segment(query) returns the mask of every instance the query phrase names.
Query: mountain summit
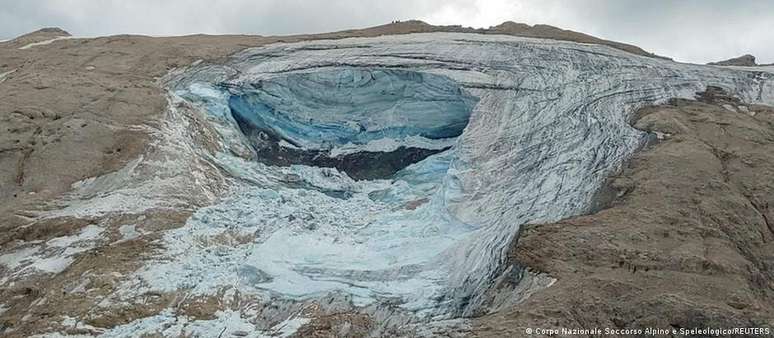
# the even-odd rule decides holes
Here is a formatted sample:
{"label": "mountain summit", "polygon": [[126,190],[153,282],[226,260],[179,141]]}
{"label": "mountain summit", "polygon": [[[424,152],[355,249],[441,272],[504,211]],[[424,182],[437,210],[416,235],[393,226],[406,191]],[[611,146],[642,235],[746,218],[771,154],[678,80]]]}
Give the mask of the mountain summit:
{"label": "mountain summit", "polygon": [[754,55],[746,54],[741,56],[721,61],[708,63],[708,65],[729,66],[757,66],[756,59]]}

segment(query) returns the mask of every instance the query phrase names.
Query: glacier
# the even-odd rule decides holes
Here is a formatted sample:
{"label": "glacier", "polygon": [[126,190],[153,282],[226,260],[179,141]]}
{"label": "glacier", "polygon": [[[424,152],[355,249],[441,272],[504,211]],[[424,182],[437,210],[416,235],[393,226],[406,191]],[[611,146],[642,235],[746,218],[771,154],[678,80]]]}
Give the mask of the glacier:
{"label": "glacier", "polygon": [[[506,266],[506,252],[522,224],[549,222],[589,212],[599,188],[651,137],[627,123],[638,108],[676,98],[691,98],[709,85],[718,86],[750,103],[774,103],[774,73],[687,64],[634,55],[605,46],[507,36],[458,33],[426,33],[378,37],[282,43],[247,49],[219,62],[200,62],[171,73],[162,83],[169,90],[170,112],[165,123],[176,130],[132,168],[153,174],[157,168],[166,168],[151,179],[125,181],[123,191],[175,191],[174,197],[184,201],[186,191],[203,201],[183,227],[166,231],[160,243],[165,250],[130,277],[115,299],[124,300],[150,291],[173,292],[184,290],[190,296],[213,295],[228,289],[281,304],[272,309],[285,319],[296,316],[305,303],[325,304],[338,310],[365,311],[389,324],[468,317],[521,300],[536,288],[549,286],[553,280],[518,266]],[[185,115],[201,117],[207,124],[174,125]],[[179,162],[199,163],[189,186],[184,185],[192,167]],[[203,141],[195,135],[213,129],[216,136]],[[502,279],[517,288],[500,290]],[[106,201],[112,192],[103,190],[97,197]],[[173,160],[175,167],[160,165]],[[147,319],[134,324],[159,322]],[[263,323],[264,330],[277,322]]]}
{"label": "glacier", "polygon": [[[405,309],[421,313],[467,315],[486,302],[478,296],[502,269],[505,249],[522,223],[552,221],[586,212],[602,182],[645,142],[646,136],[626,123],[636,108],[675,97],[691,98],[706,85],[721,86],[749,101],[769,102],[772,98],[770,75],[734,71],[637,56],[602,46],[501,36],[440,33],[280,44],[244,50],[222,65],[202,64],[172,80],[170,86],[175,94],[199,106],[223,129],[239,129],[242,146],[257,150],[252,156],[264,165],[241,159],[228,162],[239,175],[267,177],[280,166],[285,176],[272,182],[242,186],[221,202],[198,211],[175,241],[186,241],[191,232],[211,236],[235,226],[243,233],[261,233],[245,246],[219,248],[225,252],[213,259],[224,269],[222,282],[202,277],[214,267],[203,262],[188,264],[188,272],[172,266],[172,275],[199,273],[203,279],[198,288],[210,289],[230,279],[244,281],[240,288],[254,288],[291,297],[308,297],[344,289],[360,307],[374,302],[397,301]],[[378,175],[357,174],[372,167],[392,166]],[[392,163],[384,156],[398,151],[401,158]],[[368,147],[375,143],[390,144],[386,147]],[[341,157],[348,167],[332,160]]]}

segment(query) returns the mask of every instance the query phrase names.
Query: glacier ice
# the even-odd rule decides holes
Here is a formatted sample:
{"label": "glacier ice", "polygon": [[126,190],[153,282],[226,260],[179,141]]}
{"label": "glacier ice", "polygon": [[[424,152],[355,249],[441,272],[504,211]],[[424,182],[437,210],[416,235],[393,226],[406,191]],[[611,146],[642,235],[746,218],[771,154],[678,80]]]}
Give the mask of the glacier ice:
{"label": "glacier ice", "polygon": [[319,149],[327,146],[338,146],[349,143],[363,144],[369,141],[385,138],[401,139],[410,136],[420,136],[431,139],[440,139],[459,136],[467,124],[475,99],[463,92],[459,85],[443,76],[403,70],[370,68],[344,68],[330,71],[295,73],[259,81],[241,87],[229,97],[229,105],[233,115],[264,132],[274,134],[295,146],[307,149]]}
{"label": "glacier ice", "polygon": [[334,167],[357,179],[387,178],[404,167],[448,148],[438,147],[424,148],[423,144],[443,144],[460,135],[466,126],[476,99],[462,91],[456,83],[443,76],[395,69],[344,68],[335,70],[292,74],[259,81],[228,90],[228,104],[231,114],[242,132],[250,141],[256,152],[256,158],[262,162],[277,165],[303,164],[320,167]]}
{"label": "glacier ice", "polygon": [[[212,294],[224,288],[298,303],[336,293],[348,294],[353,305],[375,309],[396,307],[423,316],[447,318],[471,315],[492,304],[487,291],[506,270],[515,278],[523,277],[521,269],[504,267],[505,251],[522,224],[554,221],[586,212],[602,182],[644,143],[645,134],[630,127],[627,120],[640,107],[676,97],[691,98],[708,85],[720,86],[748,102],[774,103],[774,82],[770,73],[685,64],[638,56],[603,46],[505,36],[449,33],[434,33],[274,44],[242,51],[221,64],[200,63],[172,77],[167,83],[171,97],[197,108],[221,137],[213,168],[228,179],[228,188],[219,193],[215,203],[198,209],[183,227],[165,233],[163,256],[138,271],[129,292],[185,290],[193,294]],[[337,157],[367,168],[379,168],[380,156],[392,153],[399,159],[387,172],[356,177],[357,169],[336,166]]]}

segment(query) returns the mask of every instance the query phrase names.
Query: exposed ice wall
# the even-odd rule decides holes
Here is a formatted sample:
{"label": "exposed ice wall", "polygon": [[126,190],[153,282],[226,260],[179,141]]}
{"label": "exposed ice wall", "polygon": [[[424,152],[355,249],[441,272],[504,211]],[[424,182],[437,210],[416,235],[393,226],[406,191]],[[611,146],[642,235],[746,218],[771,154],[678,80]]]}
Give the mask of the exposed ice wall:
{"label": "exposed ice wall", "polygon": [[[585,212],[601,182],[641,145],[644,135],[628,126],[627,119],[637,107],[675,97],[691,98],[708,84],[724,87],[747,101],[774,103],[771,74],[684,64],[637,56],[603,46],[488,35],[435,33],[280,44],[246,50],[223,65],[201,65],[173,80],[170,90],[212,114],[226,140],[226,148],[243,154],[247,143],[231,113],[233,97],[262,83],[283,83],[283,90],[272,91],[275,106],[295,103],[282,100],[313,97],[325,109],[302,109],[311,118],[345,120],[328,100],[297,81],[360,72],[412,72],[453,80],[478,101],[463,132],[454,142],[454,147],[411,165],[388,179],[355,181],[335,169],[298,165],[280,168],[223,153],[219,159],[221,168],[240,181],[220,203],[199,210],[183,228],[169,232],[164,241],[172,261],[151,264],[137,275],[146,288],[169,290],[187,288],[202,295],[225,286],[299,300],[340,290],[353,295],[355,304],[395,304],[417,313],[447,316],[465,315],[487,303],[481,296],[502,268],[504,250],[522,223],[552,221]],[[321,140],[301,133],[284,136],[295,141],[290,146],[305,149],[320,149]],[[341,110],[360,119],[356,105]],[[249,240],[220,241],[224,234]],[[374,139],[367,138],[355,146],[357,152]],[[379,126],[389,128],[395,120],[380,120]],[[398,134],[399,142],[409,142],[405,134]],[[423,119],[399,126],[424,123]],[[410,111],[414,106],[396,106]]]}
{"label": "exposed ice wall", "polygon": [[221,85],[213,89],[225,91],[228,107],[239,128],[255,150],[254,158],[263,163],[280,166],[302,164],[318,167],[334,167],[356,179],[388,178],[406,166],[449,148],[456,137],[463,133],[477,100],[464,92],[455,82],[443,76],[403,70],[341,67],[334,70],[292,74],[258,81],[239,87]]}
{"label": "exposed ice wall", "polygon": [[277,135],[294,146],[306,149],[323,149],[351,144],[361,145],[378,139],[389,138],[401,140],[409,136],[418,136],[430,139],[438,139],[455,137],[461,134],[467,124],[475,100],[462,92],[457,84],[445,77],[424,73],[393,69],[342,68],[334,70],[291,74],[263,80],[235,89],[228,102],[233,114],[257,127]]}

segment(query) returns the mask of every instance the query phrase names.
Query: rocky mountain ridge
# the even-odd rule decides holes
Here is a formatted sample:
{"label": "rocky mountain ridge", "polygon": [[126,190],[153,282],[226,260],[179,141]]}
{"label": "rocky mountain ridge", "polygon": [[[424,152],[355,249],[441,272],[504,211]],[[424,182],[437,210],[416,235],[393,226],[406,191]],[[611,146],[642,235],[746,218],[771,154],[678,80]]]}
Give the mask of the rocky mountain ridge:
{"label": "rocky mountain ridge", "polygon": [[708,63],[708,65],[727,66],[741,66],[745,67],[766,66],[770,66],[774,65],[774,63],[770,64],[758,64],[754,55],[746,54],[741,56],[721,61]]}

